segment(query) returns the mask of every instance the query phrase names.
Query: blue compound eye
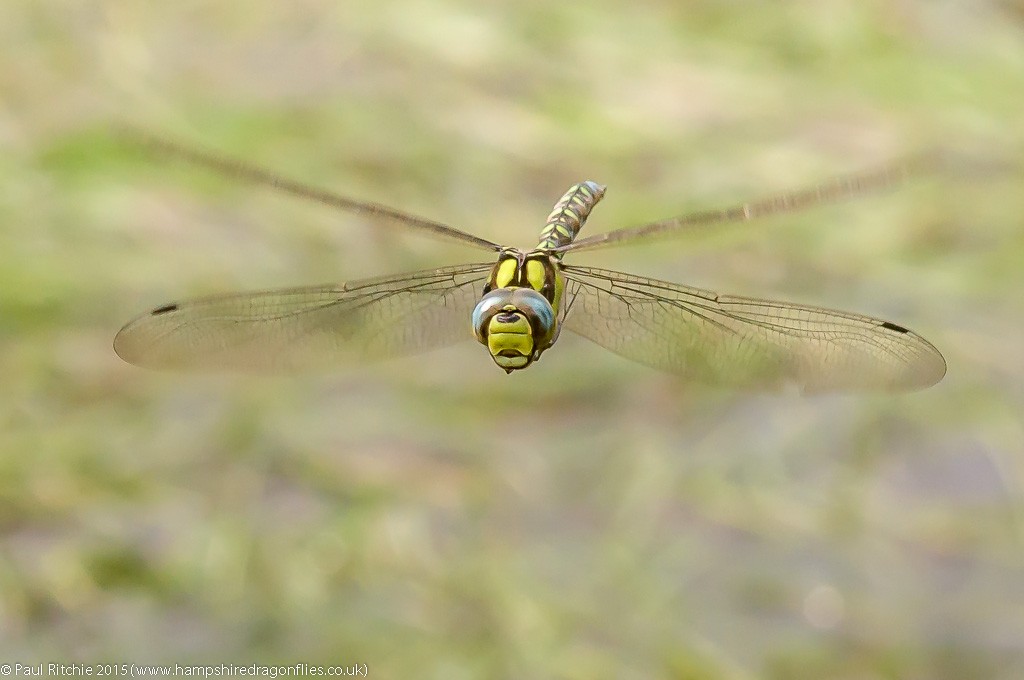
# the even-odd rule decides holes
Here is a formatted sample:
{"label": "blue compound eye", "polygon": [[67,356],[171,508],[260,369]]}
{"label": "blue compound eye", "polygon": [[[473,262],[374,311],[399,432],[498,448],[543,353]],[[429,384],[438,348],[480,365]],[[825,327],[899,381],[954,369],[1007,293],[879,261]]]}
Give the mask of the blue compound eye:
{"label": "blue compound eye", "polygon": [[553,309],[548,300],[535,290],[527,288],[518,288],[512,297],[512,304],[527,317],[532,327],[537,345],[543,348],[551,338],[555,330],[555,317]]}
{"label": "blue compound eye", "polygon": [[486,294],[474,309],[472,317],[473,330],[478,341],[486,344],[488,327],[492,317],[503,312],[510,311],[519,312],[529,321],[533,336],[541,347],[545,347],[555,333],[555,316],[551,305],[546,298],[534,289],[514,287],[496,289]]}
{"label": "blue compound eye", "polygon": [[486,294],[476,306],[472,315],[472,323],[475,336],[479,342],[486,343],[486,330],[491,318],[509,304],[512,296],[513,288],[499,288]]}

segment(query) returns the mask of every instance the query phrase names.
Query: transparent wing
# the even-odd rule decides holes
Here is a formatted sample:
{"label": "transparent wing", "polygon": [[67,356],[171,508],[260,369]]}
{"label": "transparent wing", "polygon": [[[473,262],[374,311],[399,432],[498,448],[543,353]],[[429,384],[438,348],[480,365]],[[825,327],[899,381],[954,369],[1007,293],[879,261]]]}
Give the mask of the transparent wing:
{"label": "transparent wing", "polygon": [[569,298],[564,327],[626,358],[704,383],[774,389],[792,383],[809,392],[858,389],[911,390],[931,386],[942,378],[947,367],[941,354],[924,338],[896,324],[861,315],[784,302],[726,295],[637,276],[587,267],[565,266]]}
{"label": "transparent wing", "polygon": [[951,161],[942,153],[935,151],[917,155],[904,160],[861,173],[844,175],[804,189],[776,194],[727,208],[697,212],[631,227],[623,228],[577,240],[553,250],[557,252],[582,251],[611,245],[638,242],[660,236],[676,234],[689,229],[706,227],[735,222],[743,222],[775,215],[789,214],[871,193],[894,189],[909,178],[942,171],[949,168]]}
{"label": "transparent wing", "polygon": [[493,263],[477,263],[338,284],[216,296],[163,305],[129,322],[114,339],[114,351],[128,363],[154,368],[183,369],[298,369],[332,365],[354,360],[375,359],[413,354],[472,337],[471,316]]}
{"label": "transparent wing", "polygon": [[501,251],[500,245],[442,223],[413,215],[382,204],[356,200],[284,177],[245,162],[195,148],[153,135],[128,124],[116,125],[116,130],[126,139],[156,151],[234,178],[269,187],[294,196],[315,201],[346,212],[376,217],[454,241],[491,251]]}

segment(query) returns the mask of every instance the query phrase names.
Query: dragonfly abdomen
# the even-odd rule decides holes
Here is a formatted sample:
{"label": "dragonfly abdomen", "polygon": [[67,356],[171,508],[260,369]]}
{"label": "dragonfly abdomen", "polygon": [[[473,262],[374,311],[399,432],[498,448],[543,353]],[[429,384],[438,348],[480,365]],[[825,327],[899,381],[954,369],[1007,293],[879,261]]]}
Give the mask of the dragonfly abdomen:
{"label": "dragonfly abdomen", "polygon": [[593,208],[603,197],[606,187],[593,181],[585,181],[574,185],[557,201],[541,233],[541,239],[537,246],[537,250],[551,250],[569,244],[575,239]]}

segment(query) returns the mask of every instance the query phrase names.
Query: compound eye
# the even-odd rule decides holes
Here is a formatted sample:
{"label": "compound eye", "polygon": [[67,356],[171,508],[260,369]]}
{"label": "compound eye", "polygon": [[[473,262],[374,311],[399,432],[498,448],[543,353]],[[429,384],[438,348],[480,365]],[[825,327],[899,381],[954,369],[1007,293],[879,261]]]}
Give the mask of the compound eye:
{"label": "compound eye", "polygon": [[514,289],[511,302],[514,306],[527,317],[533,330],[535,341],[538,347],[545,348],[551,339],[555,331],[555,315],[552,307],[548,300],[537,291],[527,288]]}
{"label": "compound eye", "polygon": [[474,310],[472,317],[473,328],[476,339],[480,342],[486,344],[490,321],[494,316],[511,308],[520,313],[527,319],[532,330],[532,334],[539,347],[546,348],[556,331],[554,310],[548,300],[538,292],[530,288],[513,287],[496,289],[484,295]]}
{"label": "compound eye", "polygon": [[498,288],[484,295],[473,311],[472,318],[472,323],[475,336],[479,342],[486,344],[487,330],[491,318],[498,313],[506,306],[512,304],[511,299],[515,289],[507,288]]}

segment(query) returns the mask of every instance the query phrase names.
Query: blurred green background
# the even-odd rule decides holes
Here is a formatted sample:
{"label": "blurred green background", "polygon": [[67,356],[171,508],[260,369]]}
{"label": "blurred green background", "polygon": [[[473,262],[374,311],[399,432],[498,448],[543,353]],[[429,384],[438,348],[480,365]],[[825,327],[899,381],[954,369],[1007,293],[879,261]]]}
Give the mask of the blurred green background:
{"label": "blurred green background", "polygon": [[259,163],[300,179],[444,221],[501,242],[530,247],[554,200],[572,182],[590,178],[610,185],[585,234],[793,188],[941,144],[1018,159],[1024,146],[1024,6],[1018,1],[681,2],[568,4],[524,2],[50,2],[6,0],[0,17],[0,662],[366,663],[371,678],[1024,678],[1024,194],[1020,174],[977,182],[931,177],[888,195],[661,243],[581,255],[577,260],[733,293],[762,295],[865,312],[909,325],[944,351],[950,372],[938,386],[918,394],[800,398],[712,391],[642,368],[568,335],[532,370],[505,376],[472,341],[424,356],[313,376],[170,376],[125,366],[111,351],[112,335],[134,313],[185,295],[334,281],[478,259],[476,254],[144,154],[110,136],[116,119]]}

